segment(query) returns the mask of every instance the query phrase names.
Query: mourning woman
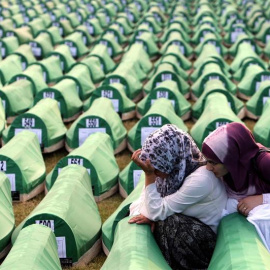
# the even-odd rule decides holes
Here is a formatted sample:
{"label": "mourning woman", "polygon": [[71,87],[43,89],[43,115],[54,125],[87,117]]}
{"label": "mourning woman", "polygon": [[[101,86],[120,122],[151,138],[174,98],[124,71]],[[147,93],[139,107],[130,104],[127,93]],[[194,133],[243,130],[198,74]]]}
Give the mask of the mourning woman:
{"label": "mourning woman", "polygon": [[207,269],[209,263],[216,243],[216,231],[224,208],[226,204],[227,198],[223,183],[211,172],[206,169],[205,160],[190,135],[173,125],[168,124],[149,135],[141,149],[135,151],[132,157],[133,161],[143,169],[145,173],[145,186],[140,199],[132,204],[130,208],[131,215],[137,215],[131,219],[129,223],[145,224],[143,223],[155,224],[154,229],[154,236],[166,260],[172,269]]}

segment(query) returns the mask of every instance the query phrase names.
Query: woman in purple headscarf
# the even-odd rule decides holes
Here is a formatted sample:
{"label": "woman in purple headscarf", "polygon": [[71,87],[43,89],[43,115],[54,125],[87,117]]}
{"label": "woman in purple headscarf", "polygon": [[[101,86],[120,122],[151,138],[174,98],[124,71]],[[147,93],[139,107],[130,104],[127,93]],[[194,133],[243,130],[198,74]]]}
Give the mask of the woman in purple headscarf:
{"label": "woman in purple headscarf", "polygon": [[230,123],[217,129],[205,138],[202,147],[202,152],[207,159],[207,169],[213,172],[217,177],[221,177],[224,181],[227,192],[229,198],[235,199],[237,208],[239,212],[246,216],[250,213],[249,212],[257,206],[266,203],[270,203],[270,155],[269,150],[259,143],[256,143],[252,134],[249,129],[240,123]]}
{"label": "woman in purple headscarf", "polygon": [[130,214],[135,216],[131,218],[130,223],[142,224],[155,222],[154,236],[165,258],[172,269],[207,269],[215,246],[216,238],[216,230],[222,215],[222,211],[225,207],[227,199],[225,188],[221,181],[206,169],[204,157],[189,134],[181,130],[173,125],[169,124],[162,127],[149,135],[142,148],[134,152],[132,156],[133,161],[143,169],[145,173],[145,188],[139,200],[133,203],[130,207]]}

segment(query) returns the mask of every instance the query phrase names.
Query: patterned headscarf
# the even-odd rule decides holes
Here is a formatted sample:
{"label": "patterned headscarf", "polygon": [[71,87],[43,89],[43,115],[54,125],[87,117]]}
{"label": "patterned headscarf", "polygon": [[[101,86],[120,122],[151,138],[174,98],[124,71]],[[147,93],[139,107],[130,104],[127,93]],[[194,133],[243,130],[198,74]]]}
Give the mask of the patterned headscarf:
{"label": "patterned headscarf", "polygon": [[168,124],[163,126],[149,135],[142,147],[142,150],[140,158],[143,160],[149,159],[154,167],[164,173],[169,174],[168,179],[162,179],[157,176],[156,183],[157,189],[162,197],[175,193],[181,186],[185,178],[199,167],[205,164],[205,160],[202,154],[192,138],[189,134],[181,130],[176,125]]}

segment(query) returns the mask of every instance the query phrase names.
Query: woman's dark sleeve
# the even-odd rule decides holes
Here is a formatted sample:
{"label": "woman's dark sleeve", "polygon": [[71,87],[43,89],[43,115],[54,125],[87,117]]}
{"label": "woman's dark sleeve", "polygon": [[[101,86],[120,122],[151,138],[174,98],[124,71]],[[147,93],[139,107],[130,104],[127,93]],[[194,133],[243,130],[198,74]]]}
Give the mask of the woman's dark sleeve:
{"label": "woman's dark sleeve", "polygon": [[260,174],[260,175],[263,179],[265,181],[269,183],[270,183],[270,153],[266,152],[263,152],[258,156],[257,161],[258,170]]}

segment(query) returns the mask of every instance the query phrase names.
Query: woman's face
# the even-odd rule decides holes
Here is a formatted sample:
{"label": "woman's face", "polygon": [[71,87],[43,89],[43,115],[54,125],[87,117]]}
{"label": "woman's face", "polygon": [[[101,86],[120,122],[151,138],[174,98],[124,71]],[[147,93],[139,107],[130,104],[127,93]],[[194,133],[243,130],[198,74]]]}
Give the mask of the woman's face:
{"label": "woman's face", "polygon": [[218,163],[210,159],[207,159],[207,162],[206,169],[213,172],[215,175],[215,176],[219,178],[225,176],[228,172],[228,171],[225,165],[221,163]]}

